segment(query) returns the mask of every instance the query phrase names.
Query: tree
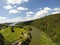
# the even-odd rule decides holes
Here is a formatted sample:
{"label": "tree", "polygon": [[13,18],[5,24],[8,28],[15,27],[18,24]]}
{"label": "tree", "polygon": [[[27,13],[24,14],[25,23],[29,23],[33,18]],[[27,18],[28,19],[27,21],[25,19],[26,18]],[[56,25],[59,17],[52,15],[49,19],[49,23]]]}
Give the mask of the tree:
{"label": "tree", "polygon": [[4,38],[2,34],[0,32],[0,45],[3,45],[4,43]]}
{"label": "tree", "polygon": [[11,27],[11,32],[14,32],[14,27]]}

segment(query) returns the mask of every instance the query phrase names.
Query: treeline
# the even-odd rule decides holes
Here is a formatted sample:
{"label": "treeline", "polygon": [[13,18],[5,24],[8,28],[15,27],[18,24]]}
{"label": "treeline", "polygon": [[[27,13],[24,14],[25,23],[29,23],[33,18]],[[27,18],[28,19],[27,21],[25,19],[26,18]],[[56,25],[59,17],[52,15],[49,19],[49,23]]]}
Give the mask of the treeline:
{"label": "treeline", "polygon": [[23,22],[18,23],[15,25],[22,26],[27,25],[31,25],[33,21],[32,19],[31,21]]}

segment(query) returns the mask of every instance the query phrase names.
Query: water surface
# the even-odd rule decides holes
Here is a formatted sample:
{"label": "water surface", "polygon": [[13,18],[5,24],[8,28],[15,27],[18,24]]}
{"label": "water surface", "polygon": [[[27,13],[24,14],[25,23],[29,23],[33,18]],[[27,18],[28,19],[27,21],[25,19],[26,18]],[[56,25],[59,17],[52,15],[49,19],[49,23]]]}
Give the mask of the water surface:
{"label": "water surface", "polygon": [[35,28],[34,27],[31,33],[32,37],[31,41],[29,45],[40,45],[40,30],[39,30]]}

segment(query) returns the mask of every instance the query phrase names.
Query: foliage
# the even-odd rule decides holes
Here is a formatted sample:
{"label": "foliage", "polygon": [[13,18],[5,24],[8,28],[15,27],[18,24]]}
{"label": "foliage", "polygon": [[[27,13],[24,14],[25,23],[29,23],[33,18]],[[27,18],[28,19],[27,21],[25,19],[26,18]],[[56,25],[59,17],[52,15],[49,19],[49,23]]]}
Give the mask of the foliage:
{"label": "foliage", "polygon": [[40,45],[56,45],[50,38],[47,34],[41,31],[40,32]]}
{"label": "foliage", "polygon": [[54,42],[58,44],[56,45],[60,45],[59,41],[60,43],[60,14],[52,14],[54,15],[50,15],[40,19],[34,20],[32,24],[31,25],[40,29],[44,32],[48,34],[53,41]]}
{"label": "foliage", "polygon": [[0,45],[3,45],[4,43],[4,38],[2,34],[0,32]]}
{"label": "foliage", "polygon": [[[16,28],[15,26],[13,30],[14,30],[14,33],[11,32],[12,31],[12,28],[11,27],[5,28],[4,30],[0,30],[1,34],[3,34],[3,36],[6,41],[5,41],[5,44],[7,44],[7,45],[10,44],[11,42],[13,42],[18,39],[23,35],[21,34],[23,32],[27,33],[28,32],[27,30],[24,30],[24,28],[21,29],[21,28],[18,28],[18,27]],[[24,38],[24,37],[23,38]],[[23,40],[24,40],[24,39]]]}

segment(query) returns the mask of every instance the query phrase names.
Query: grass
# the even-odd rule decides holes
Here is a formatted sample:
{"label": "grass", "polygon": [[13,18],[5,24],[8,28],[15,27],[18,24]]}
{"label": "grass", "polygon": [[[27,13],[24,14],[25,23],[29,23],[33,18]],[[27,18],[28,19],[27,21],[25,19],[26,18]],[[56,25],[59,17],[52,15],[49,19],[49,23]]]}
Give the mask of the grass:
{"label": "grass", "polygon": [[43,32],[41,32],[40,35],[40,45],[57,45],[54,43],[53,42],[47,34]]}
{"label": "grass", "polygon": [[9,28],[5,28],[4,30],[0,30],[0,31],[3,35],[5,39],[6,40],[10,42],[14,42],[13,41],[18,39],[18,37],[19,39],[21,35],[22,37],[22,34],[20,33],[25,32],[27,33],[27,30],[24,30],[24,28],[20,29],[21,28],[16,28],[15,26],[14,31],[15,32],[11,32],[11,27],[7,27]]}

